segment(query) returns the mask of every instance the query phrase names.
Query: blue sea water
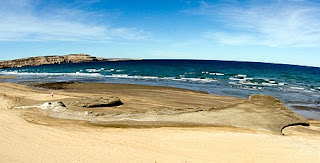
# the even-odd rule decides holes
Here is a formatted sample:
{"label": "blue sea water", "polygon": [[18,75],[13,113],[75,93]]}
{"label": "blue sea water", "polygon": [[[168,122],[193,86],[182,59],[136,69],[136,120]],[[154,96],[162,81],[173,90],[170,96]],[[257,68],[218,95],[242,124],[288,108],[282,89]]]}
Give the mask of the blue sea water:
{"label": "blue sea water", "polygon": [[[204,91],[214,94],[241,97],[247,97],[252,94],[264,94],[276,97],[283,101],[289,107],[308,118],[320,119],[320,68],[278,64],[261,63],[226,61],[204,60],[140,60],[138,61],[100,62],[52,65],[45,65],[34,67],[28,67],[5,69],[0,70],[0,74],[9,75],[19,75],[19,78],[9,80],[10,82],[23,83],[27,83],[32,81],[40,83],[47,82],[77,81],[86,82],[121,83],[166,86],[184,88],[195,90]],[[304,110],[297,110],[291,106],[305,106],[311,109],[307,112]]]}

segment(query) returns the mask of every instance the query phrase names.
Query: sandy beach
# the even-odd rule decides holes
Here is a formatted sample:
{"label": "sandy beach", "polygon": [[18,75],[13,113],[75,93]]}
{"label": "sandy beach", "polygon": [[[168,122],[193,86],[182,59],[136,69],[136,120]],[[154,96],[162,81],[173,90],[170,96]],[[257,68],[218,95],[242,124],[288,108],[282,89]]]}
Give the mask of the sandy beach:
{"label": "sandy beach", "polygon": [[75,162],[102,163],[170,163],[261,162],[265,163],[279,162],[320,163],[320,0],[143,0],[0,0],[0,163],[71,163]]}
{"label": "sandy beach", "polygon": [[[2,82],[0,86],[0,162],[156,162],[211,162],[216,161],[235,162],[320,162],[320,121],[311,121],[299,116],[292,111],[287,109],[281,102],[273,98],[261,95],[251,96],[247,99],[223,96],[218,96],[200,92],[174,88],[132,85],[88,83],[59,83],[42,85],[34,87]],[[85,108],[73,105],[75,101],[101,96],[105,97],[116,96],[124,103],[120,105],[89,108]],[[60,101],[66,106],[49,109],[43,109],[44,103],[48,102],[52,103]],[[54,98],[50,96],[54,91]]]}

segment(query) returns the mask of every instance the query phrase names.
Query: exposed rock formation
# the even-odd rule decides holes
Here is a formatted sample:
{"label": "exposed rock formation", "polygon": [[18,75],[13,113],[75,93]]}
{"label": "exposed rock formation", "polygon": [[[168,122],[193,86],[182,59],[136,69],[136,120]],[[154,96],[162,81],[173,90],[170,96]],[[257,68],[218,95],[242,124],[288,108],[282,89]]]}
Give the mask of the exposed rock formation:
{"label": "exposed rock formation", "polygon": [[44,83],[31,85],[35,87],[39,87],[43,88],[56,90],[63,89],[67,89],[68,84],[76,83],[74,82],[56,82],[54,83]]}
{"label": "exposed rock formation", "polygon": [[[142,126],[146,125],[163,126],[198,126],[229,126],[257,130],[264,130],[279,134],[281,134],[283,129],[289,126],[300,125],[308,126],[308,121],[304,118],[298,115],[287,107],[279,100],[273,97],[262,95],[252,95],[247,99],[243,99],[230,97],[216,96],[199,92],[189,92],[185,90],[169,88],[148,86],[128,85],[121,84],[121,85],[98,83],[60,83],[62,89],[67,91],[93,93],[99,92],[108,95],[115,94],[125,100],[126,104],[121,106],[117,111],[110,109],[101,110],[97,109],[93,109],[78,117],[64,116],[68,119],[71,119],[95,121],[107,125],[124,125],[124,121],[128,121],[127,126]],[[56,88],[56,84],[48,83],[45,88],[50,88],[50,84]],[[77,100],[82,102],[84,100]],[[78,111],[76,108],[74,111]],[[83,110],[88,111],[88,109]]]}
{"label": "exposed rock formation", "polygon": [[10,68],[28,66],[36,66],[48,64],[52,64],[71,63],[89,62],[96,61],[103,61],[103,60],[107,61],[108,59],[90,56],[91,55],[81,54],[68,54],[70,55],[60,56],[47,56],[31,57],[27,58],[19,59],[8,61],[0,61],[0,68]]}
{"label": "exposed rock formation", "polygon": [[64,103],[60,101],[58,102],[47,102],[39,106],[40,109],[44,110],[59,111],[63,111],[67,109]]}
{"label": "exposed rock formation", "polygon": [[39,109],[47,111],[60,112],[66,111],[67,109],[66,105],[62,102],[60,101],[56,102],[46,102],[41,105],[37,105],[25,106],[21,106],[15,107],[13,108],[22,109],[39,108]]}
{"label": "exposed rock formation", "polygon": [[[305,126],[309,126],[309,125],[308,121],[304,118],[300,116],[283,104],[281,101],[274,97],[263,95],[250,95],[248,101],[253,104],[255,105],[254,111],[258,111],[259,115],[263,118],[268,117],[269,122],[265,122],[270,128],[272,127],[275,131],[280,129],[281,133],[283,129],[290,126],[301,125]],[[259,108],[263,111],[260,111],[255,108]]]}
{"label": "exposed rock formation", "polygon": [[[159,127],[180,126],[184,127],[191,126],[214,126],[233,127],[252,130],[260,130],[278,134],[281,134],[284,129],[290,126],[300,125],[309,126],[308,120],[298,115],[287,107],[278,99],[264,95],[252,95],[247,99],[206,94],[199,92],[174,88],[134,85],[95,83],[77,83],[63,84],[63,91],[56,91],[57,95],[55,99],[60,100],[66,103],[68,107],[64,107],[61,103],[42,103],[52,100],[48,90],[36,89],[16,84],[4,83],[0,83],[0,109],[12,108],[29,109],[26,113],[37,117],[37,113],[42,113],[50,117],[64,119],[81,120],[100,125],[114,127]],[[125,101],[125,105],[108,109],[104,108],[95,108],[97,109],[75,107],[74,104],[83,107],[87,107],[113,105],[120,104],[119,98],[109,98],[109,95],[116,95]],[[36,112],[33,108],[39,108]],[[41,114],[39,118],[43,120]],[[46,123],[51,121],[44,120]],[[14,99],[20,100],[15,102]]]}
{"label": "exposed rock formation", "polygon": [[70,105],[72,105],[80,107],[98,107],[115,106],[121,105],[123,104],[121,100],[117,97],[112,96],[110,97],[100,97],[84,99],[79,100],[71,102],[70,101]]}

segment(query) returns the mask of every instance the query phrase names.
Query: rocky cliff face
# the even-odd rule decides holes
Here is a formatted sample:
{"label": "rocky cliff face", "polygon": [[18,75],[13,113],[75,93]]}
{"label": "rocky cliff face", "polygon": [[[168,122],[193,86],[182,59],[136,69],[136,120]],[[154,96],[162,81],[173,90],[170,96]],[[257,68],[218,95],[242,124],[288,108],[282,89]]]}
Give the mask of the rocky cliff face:
{"label": "rocky cliff face", "polygon": [[70,55],[60,56],[44,56],[34,57],[19,59],[8,61],[0,61],[0,68],[10,68],[28,66],[37,66],[47,64],[52,64],[71,63],[90,62],[95,61],[99,61],[106,60],[108,59],[95,57],[89,55],[83,54],[68,54]]}

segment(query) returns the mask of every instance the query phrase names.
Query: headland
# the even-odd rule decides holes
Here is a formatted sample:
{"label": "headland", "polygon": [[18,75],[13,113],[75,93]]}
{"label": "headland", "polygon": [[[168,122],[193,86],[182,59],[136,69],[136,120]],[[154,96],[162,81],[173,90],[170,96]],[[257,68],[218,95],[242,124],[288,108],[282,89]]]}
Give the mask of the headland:
{"label": "headland", "polygon": [[0,69],[3,68],[11,68],[29,66],[36,66],[52,64],[74,63],[90,62],[103,61],[121,61],[136,60],[138,59],[120,58],[111,58],[109,59],[100,57],[96,57],[86,54],[71,54],[67,55],[63,55],[61,56],[56,55],[50,56],[42,56],[25,58],[12,60],[6,61],[0,61]]}

